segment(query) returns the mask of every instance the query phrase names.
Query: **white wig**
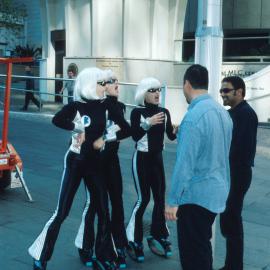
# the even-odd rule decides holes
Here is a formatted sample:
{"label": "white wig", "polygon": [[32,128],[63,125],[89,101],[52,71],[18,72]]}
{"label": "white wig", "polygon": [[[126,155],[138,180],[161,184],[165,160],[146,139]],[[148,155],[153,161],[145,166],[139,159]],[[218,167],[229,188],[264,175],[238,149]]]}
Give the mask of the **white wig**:
{"label": "white wig", "polygon": [[75,82],[74,91],[74,101],[83,101],[83,98],[89,100],[100,99],[97,94],[96,92],[97,84],[98,81],[101,81],[106,79],[106,73],[100,69],[95,67],[91,67],[93,68],[87,68],[81,71],[78,75]]}
{"label": "white wig", "polygon": [[106,78],[104,79],[109,80],[115,77],[115,76],[114,72],[110,69],[105,69],[104,71],[106,74]]}
{"label": "white wig", "polygon": [[155,78],[151,77],[141,80],[140,82],[136,89],[135,97],[135,101],[137,105],[144,105],[144,101],[146,92],[150,89],[160,88],[161,87],[161,83]]}

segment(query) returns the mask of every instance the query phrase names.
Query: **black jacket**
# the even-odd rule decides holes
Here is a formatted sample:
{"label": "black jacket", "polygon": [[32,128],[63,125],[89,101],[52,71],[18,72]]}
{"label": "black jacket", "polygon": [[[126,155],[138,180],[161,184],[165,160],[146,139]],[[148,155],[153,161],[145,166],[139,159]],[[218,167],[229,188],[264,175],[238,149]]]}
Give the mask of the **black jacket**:
{"label": "black jacket", "polygon": [[[170,140],[175,140],[176,136],[173,132],[173,128],[169,111],[165,108],[162,108],[156,105],[146,103],[146,107],[139,107],[132,110],[131,117],[131,123],[132,137],[136,143],[136,149],[143,152],[162,152],[164,145],[164,134],[166,130],[167,135]],[[164,123],[152,126],[148,131],[144,130],[141,126],[142,121],[147,118],[151,117],[156,114],[164,111],[166,121],[165,119]]]}
{"label": "black jacket", "polygon": [[230,161],[231,167],[238,166],[245,166],[249,167],[254,166],[254,160],[256,151],[257,135],[258,120],[257,116],[255,112],[247,102],[244,100],[234,108],[228,111],[232,119],[233,123],[233,129],[231,146],[230,151]]}
{"label": "black jacket", "polygon": [[52,120],[53,124],[60,128],[72,131],[74,130],[75,126],[73,122],[78,113],[81,117],[85,116],[89,117],[89,125],[85,127],[85,140],[81,147],[80,154],[84,156],[88,156],[96,152],[93,147],[93,142],[104,135],[106,127],[106,110],[110,115],[111,119],[123,130],[130,130],[129,125],[120,113],[116,110],[112,104],[106,100],[89,100],[85,103],[76,101],[70,103],[64,106],[60,111],[56,113]]}
{"label": "black jacket", "polygon": [[[111,142],[106,142],[104,150],[106,152],[110,151],[108,152],[114,151],[112,152],[117,153],[119,146],[120,142],[119,141],[128,137],[131,135],[131,130],[129,125],[124,128],[125,129],[121,128],[119,131],[113,132],[114,128],[116,125],[115,121],[113,119],[114,117],[110,110],[109,112],[108,110],[108,117],[106,127],[106,131],[107,133],[111,131],[116,136],[116,140]],[[123,118],[124,118],[125,112],[126,112],[126,108],[125,104],[117,100],[117,97],[111,96],[107,96],[106,101],[107,102],[114,108],[113,111]]]}

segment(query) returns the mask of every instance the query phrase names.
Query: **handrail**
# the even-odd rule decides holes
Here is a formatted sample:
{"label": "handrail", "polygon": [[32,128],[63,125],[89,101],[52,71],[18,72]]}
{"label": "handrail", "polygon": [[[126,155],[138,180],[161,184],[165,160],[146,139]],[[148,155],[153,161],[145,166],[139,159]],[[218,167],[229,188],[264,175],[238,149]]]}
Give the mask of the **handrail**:
{"label": "handrail", "polygon": [[[260,39],[270,39],[270,36],[258,36],[254,37],[250,36],[248,37],[224,37],[223,40],[245,40]],[[186,39],[177,39],[173,41],[180,42],[185,42],[187,41],[188,42],[197,40],[194,38],[188,38]]]}
{"label": "handrail", "polygon": [[[44,94],[42,95],[55,96],[59,96],[64,98],[65,97],[73,97],[68,95],[62,94],[49,93],[47,92],[39,91],[38,94],[40,95]],[[32,90],[28,90],[20,88],[12,87],[11,90],[22,92],[30,92],[35,93],[38,91]],[[135,107],[133,108],[137,107],[137,105],[128,103],[125,103],[126,106],[131,107]],[[0,85],[0,89],[5,89],[5,87]]]}
{"label": "handrail", "polygon": [[[45,80],[63,81],[75,81],[75,79],[62,78],[46,77],[31,76],[17,75],[12,75],[12,78],[27,79]],[[118,84],[121,85],[132,86],[136,86],[139,84],[137,83],[133,83],[123,82],[119,81]],[[174,89],[182,89],[182,87],[175,85],[167,85],[167,88]],[[0,74],[0,78],[2,77],[6,77],[6,75],[4,74]]]}
{"label": "handrail", "polygon": [[[57,96],[64,97],[72,97],[67,95],[62,94],[48,93],[49,92],[38,91],[38,94],[41,95]],[[37,94],[37,91],[35,90],[28,90],[21,88],[11,87],[11,90],[14,90],[20,92],[31,92]],[[1,85],[0,86],[1,89],[5,89],[5,87]]]}

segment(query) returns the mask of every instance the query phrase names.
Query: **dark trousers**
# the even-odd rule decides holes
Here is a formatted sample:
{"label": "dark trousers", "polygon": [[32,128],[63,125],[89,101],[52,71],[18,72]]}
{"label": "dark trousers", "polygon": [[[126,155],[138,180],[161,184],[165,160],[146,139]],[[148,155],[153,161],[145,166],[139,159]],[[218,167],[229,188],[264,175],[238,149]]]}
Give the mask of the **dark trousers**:
{"label": "dark trousers", "polygon": [[108,192],[111,204],[111,223],[112,233],[115,243],[116,248],[124,248],[127,244],[127,240],[124,222],[124,211],[122,195],[123,191],[121,170],[119,160],[117,153],[105,153],[102,156],[102,163],[104,166],[103,176],[105,180],[106,187]]}
{"label": "dark trousers", "polygon": [[227,200],[226,207],[225,211],[220,215],[220,226],[222,235],[226,238],[226,254],[225,265],[226,269],[231,270],[243,270],[243,261],[244,247],[243,243],[244,239],[242,217],[241,212],[242,214],[243,203],[245,195],[251,183],[252,175],[252,169],[249,167],[231,167],[231,185],[229,195]]}
{"label": "dark trousers", "polygon": [[70,151],[69,151],[65,159],[64,173],[63,174],[58,203],[55,213],[46,224],[43,230],[33,244],[29,249],[29,252],[32,257],[38,260],[47,261],[51,258],[60,229],[63,222],[68,215],[74,198],[82,178],[84,178],[87,188],[91,194],[95,194],[96,200],[97,210],[99,221],[96,245],[95,247],[96,251],[96,255],[98,259],[103,261],[112,260],[116,257],[113,246],[111,235],[108,212],[107,195],[104,189],[100,184],[101,183],[100,178],[99,171],[94,171],[96,170],[89,171],[88,162],[80,157],[81,156]]}
{"label": "dark trousers", "polygon": [[72,102],[73,102],[73,91],[69,91],[68,94],[68,104]]}
{"label": "dark trousers", "polygon": [[183,270],[212,270],[212,249],[210,240],[212,236],[212,225],[217,214],[213,213],[206,209],[197,205],[190,204],[186,204],[179,207],[178,214],[177,226],[178,234],[178,242],[181,265]]}
{"label": "dark trousers", "polygon": [[[127,241],[124,223],[124,212],[122,194],[123,189],[122,184],[122,178],[119,160],[118,156],[117,151],[103,151],[101,154],[102,174],[102,178],[110,199],[111,205],[111,229],[114,241],[116,248],[121,249],[127,246]],[[94,227],[94,222],[96,213],[95,194],[90,194],[90,198],[88,198],[88,202],[90,199],[90,206],[86,202],[86,217],[82,219],[82,223],[85,223],[85,228],[88,228],[89,236],[85,233],[83,237],[84,241],[88,242],[91,249],[94,245],[95,238]]]}
{"label": "dark trousers", "polygon": [[165,207],[165,176],[163,162],[162,152],[152,153],[136,151],[133,157],[133,163],[132,167],[135,186],[138,196],[138,200],[135,205],[133,212],[126,230],[127,234],[128,240],[140,243],[143,241],[143,216],[146,208],[150,200],[151,190],[153,195],[154,205],[152,215],[151,234],[155,239],[167,238],[169,234],[166,224],[164,213]]}
{"label": "dark trousers", "polygon": [[35,97],[33,92],[25,92],[25,100],[24,107],[22,108],[27,109],[28,109],[28,107],[31,100],[38,108],[39,108],[41,104],[40,105],[40,101],[38,101]]}

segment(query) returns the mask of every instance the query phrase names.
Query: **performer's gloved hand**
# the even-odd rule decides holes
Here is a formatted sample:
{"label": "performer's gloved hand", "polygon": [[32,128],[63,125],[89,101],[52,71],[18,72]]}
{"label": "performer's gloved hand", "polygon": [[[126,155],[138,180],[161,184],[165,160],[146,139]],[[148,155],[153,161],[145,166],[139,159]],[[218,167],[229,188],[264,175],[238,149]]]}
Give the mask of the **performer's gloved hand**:
{"label": "performer's gloved hand", "polygon": [[73,131],[77,133],[83,133],[85,130],[84,126],[79,120],[78,122],[74,122],[74,127]]}
{"label": "performer's gloved hand", "polygon": [[117,140],[117,137],[115,133],[114,132],[112,133],[108,133],[105,135],[103,137],[104,142],[112,142]]}
{"label": "performer's gloved hand", "polygon": [[85,140],[85,132],[77,134],[76,139],[75,147],[80,147]]}
{"label": "performer's gloved hand", "polygon": [[162,124],[164,122],[165,118],[165,114],[163,112],[159,112],[161,113],[158,113],[149,118],[146,119],[150,122],[151,126],[157,125],[158,124]]}
{"label": "performer's gloved hand", "polygon": [[149,117],[145,119],[142,117],[141,116],[141,120],[140,127],[142,128],[146,131],[148,131],[152,126],[163,123],[165,118],[165,116],[163,112],[161,112],[156,114],[151,117]]}

